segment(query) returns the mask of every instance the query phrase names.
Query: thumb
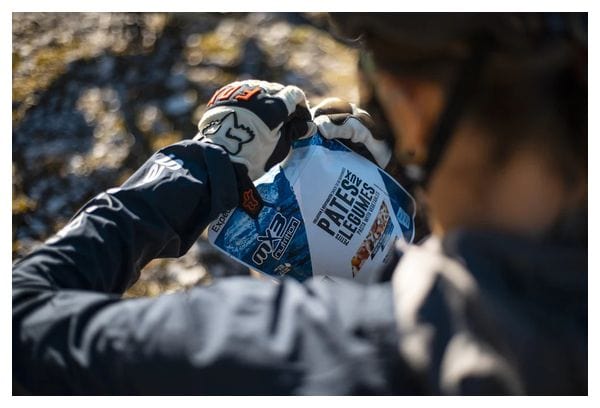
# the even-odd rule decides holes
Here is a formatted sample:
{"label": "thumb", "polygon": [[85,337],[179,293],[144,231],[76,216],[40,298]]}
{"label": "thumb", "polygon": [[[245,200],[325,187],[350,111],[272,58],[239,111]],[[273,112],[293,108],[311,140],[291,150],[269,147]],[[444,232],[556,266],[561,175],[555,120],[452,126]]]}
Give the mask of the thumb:
{"label": "thumb", "polygon": [[312,121],[309,109],[304,106],[298,105],[293,113],[288,118],[281,129],[281,136],[291,142],[292,141],[309,136],[315,133],[316,129],[316,125]]}

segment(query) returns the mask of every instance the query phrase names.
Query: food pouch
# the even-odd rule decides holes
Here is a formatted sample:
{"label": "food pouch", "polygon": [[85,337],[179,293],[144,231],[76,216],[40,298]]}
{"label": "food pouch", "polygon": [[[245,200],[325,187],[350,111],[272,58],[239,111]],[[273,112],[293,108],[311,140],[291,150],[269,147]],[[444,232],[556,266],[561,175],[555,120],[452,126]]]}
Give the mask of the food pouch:
{"label": "food pouch", "polygon": [[415,202],[402,186],[376,165],[335,140],[324,139],[318,132],[311,137],[294,142],[290,156],[254,182],[265,204],[255,220],[240,208],[225,212],[208,226],[208,240],[229,256],[253,269],[276,278],[287,276],[303,281],[314,276],[325,276],[332,279],[344,278],[366,283],[377,281],[378,273],[391,259],[397,239],[411,244],[414,234]]}

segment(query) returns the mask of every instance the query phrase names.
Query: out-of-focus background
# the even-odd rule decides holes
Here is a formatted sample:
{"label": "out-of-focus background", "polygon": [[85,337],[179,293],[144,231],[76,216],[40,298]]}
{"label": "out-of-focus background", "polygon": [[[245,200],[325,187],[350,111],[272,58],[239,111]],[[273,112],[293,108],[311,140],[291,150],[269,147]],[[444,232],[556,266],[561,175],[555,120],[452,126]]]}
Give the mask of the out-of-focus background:
{"label": "out-of-focus background", "polygon": [[[357,52],[328,34],[326,16],[318,13],[243,13],[239,14],[193,13],[174,14],[136,13],[13,13],[12,70],[13,74],[12,255],[16,261],[65,225],[78,208],[102,190],[121,184],[157,149],[195,135],[196,126],[212,93],[225,84],[238,79],[257,78],[302,87],[313,105],[328,96],[338,96],[354,102],[358,99],[356,72]],[[184,257],[174,260],[155,260],[145,268],[139,281],[127,292],[125,296],[151,296],[209,282],[219,276],[248,273],[245,268],[224,258],[201,238]]]}

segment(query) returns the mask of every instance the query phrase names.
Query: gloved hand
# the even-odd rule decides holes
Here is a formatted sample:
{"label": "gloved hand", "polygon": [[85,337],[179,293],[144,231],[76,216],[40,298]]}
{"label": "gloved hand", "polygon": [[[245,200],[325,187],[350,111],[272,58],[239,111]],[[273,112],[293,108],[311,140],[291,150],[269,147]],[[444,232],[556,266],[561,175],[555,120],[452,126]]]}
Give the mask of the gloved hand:
{"label": "gloved hand", "polygon": [[313,134],[316,129],[312,122],[305,95],[301,88],[256,80],[246,80],[232,83],[218,90],[208,102],[208,109],[198,124],[199,132],[195,139],[202,139],[221,146],[228,152],[232,161],[244,165],[248,172],[248,176],[253,180],[257,179],[273,166],[285,158],[289,152],[292,140]]}
{"label": "gloved hand", "polygon": [[386,168],[390,162],[393,153],[387,143],[374,132],[375,125],[370,115],[365,111],[359,108],[355,105],[337,98],[327,98],[318,105],[312,110],[313,120],[317,126],[321,135],[328,139],[337,139],[341,141],[353,150],[366,157],[377,164],[382,168]]}

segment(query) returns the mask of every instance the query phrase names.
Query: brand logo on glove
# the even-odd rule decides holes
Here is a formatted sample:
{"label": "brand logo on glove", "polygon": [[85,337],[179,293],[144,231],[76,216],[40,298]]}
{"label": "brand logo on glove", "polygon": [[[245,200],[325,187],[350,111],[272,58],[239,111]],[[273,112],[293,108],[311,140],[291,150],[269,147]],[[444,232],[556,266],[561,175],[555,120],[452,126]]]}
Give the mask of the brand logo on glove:
{"label": "brand logo on glove", "polygon": [[222,135],[226,138],[233,141],[226,146],[222,144],[218,144],[222,147],[231,155],[237,155],[242,149],[242,145],[251,142],[255,136],[254,132],[247,126],[238,123],[237,115],[235,111],[231,111],[220,119],[211,122],[201,130],[204,136]]}
{"label": "brand logo on glove", "polygon": [[253,189],[249,189],[243,192],[242,207],[248,212],[252,214],[256,213],[260,206],[259,202],[254,195],[254,193]]}
{"label": "brand logo on glove", "polygon": [[[212,107],[214,105],[219,102],[230,100],[248,101],[258,94],[263,90],[259,86],[249,87],[240,85],[236,86],[227,85],[216,92],[211,98],[207,104],[208,107]],[[241,92],[235,93],[241,90]]]}

